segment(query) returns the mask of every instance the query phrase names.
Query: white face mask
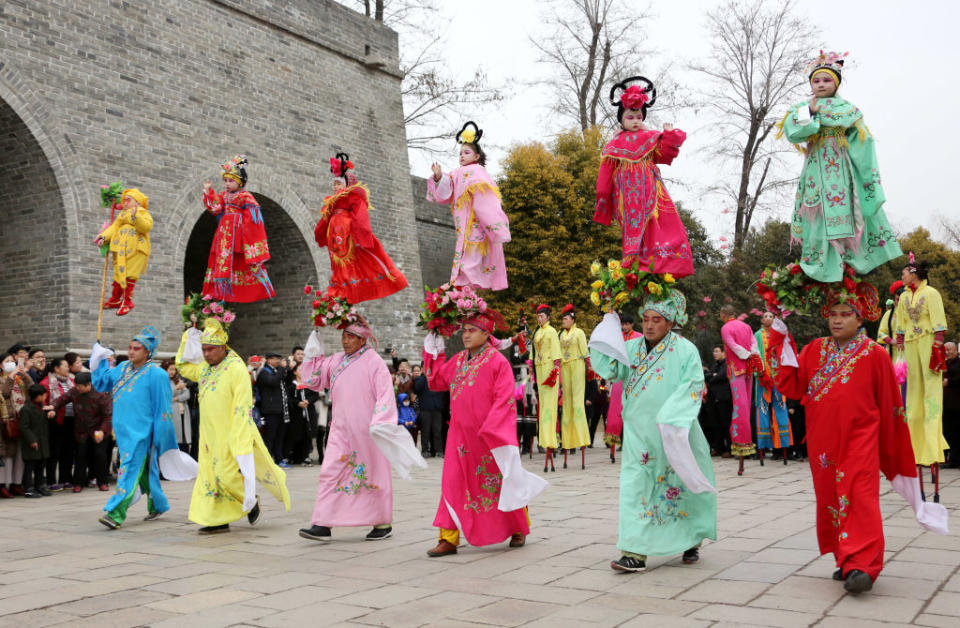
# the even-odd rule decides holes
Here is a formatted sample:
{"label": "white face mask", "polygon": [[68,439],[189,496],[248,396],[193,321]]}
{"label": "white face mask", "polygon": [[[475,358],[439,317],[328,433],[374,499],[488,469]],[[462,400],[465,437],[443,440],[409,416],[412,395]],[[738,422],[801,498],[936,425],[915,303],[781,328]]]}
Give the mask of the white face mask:
{"label": "white face mask", "polygon": [[17,368],[16,364],[13,362],[5,362],[3,365],[3,369],[4,373],[9,374],[13,373]]}

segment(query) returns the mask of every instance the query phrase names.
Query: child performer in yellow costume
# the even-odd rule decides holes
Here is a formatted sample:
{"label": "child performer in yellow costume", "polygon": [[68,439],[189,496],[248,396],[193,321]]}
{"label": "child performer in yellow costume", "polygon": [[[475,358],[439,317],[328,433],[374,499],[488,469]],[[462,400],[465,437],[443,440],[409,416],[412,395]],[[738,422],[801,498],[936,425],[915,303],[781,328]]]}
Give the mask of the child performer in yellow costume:
{"label": "child performer in yellow costume", "polygon": [[146,267],[151,251],[149,234],[153,226],[153,220],[148,210],[148,197],[135,188],[122,191],[121,201],[123,208],[110,226],[100,233],[96,239],[98,245],[108,244],[113,260],[113,284],[111,297],[103,304],[106,309],[118,309],[117,315],[122,316],[130,312],[134,307],[132,299],[135,285]]}
{"label": "child performer in yellow costume", "polygon": [[563,398],[561,429],[561,438],[564,449],[564,468],[567,468],[567,452],[571,449],[581,449],[582,459],[581,469],[585,469],[585,447],[591,443],[585,409],[586,363],[589,359],[586,337],[583,331],[577,327],[575,321],[576,313],[572,303],[563,308],[561,321],[562,329],[558,336],[562,353],[561,382]]}
{"label": "child performer in yellow costume", "polygon": [[947,326],[940,292],[928,285],[928,266],[917,262],[911,251],[909,261],[902,271],[902,279],[906,289],[900,297],[896,311],[896,345],[903,351],[907,361],[907,380],[906,415],[917,465],[933,467],[934,479],[938,480],[937,464],[945,460],[943,452],[948,446],[942,434],[943,387],[941,371],[934,370],[937,353],[942,356],[944,339]]}
{"label": "child performer in yellow costume", "polygon": [[533,337],[533,355],[538,394],[539,424],[538,445],[546,449],[546,455],[544,471],[548,470],[547,463],[553,468],[552,450],[557,448],[557,418],[559,394],[558,380],[561,369],[561,351],[558,333],[550,324],[551,309],[549,305],[542,304],[537,307],[537,319],[539,326]]}

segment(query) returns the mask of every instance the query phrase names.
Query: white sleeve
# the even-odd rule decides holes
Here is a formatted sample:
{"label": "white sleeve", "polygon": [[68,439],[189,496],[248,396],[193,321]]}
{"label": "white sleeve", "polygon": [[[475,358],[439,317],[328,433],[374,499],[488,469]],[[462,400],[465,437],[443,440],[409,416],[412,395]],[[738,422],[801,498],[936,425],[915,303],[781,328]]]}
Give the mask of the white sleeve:
{"label": "white sleeve", "polygon": [[948,512],[942,504],[923,501],[920,492],[919,479],[915,477],[906,477],[898,474],[891,482],[893,489],[904,498],[913,509],[917,523],[926,530],[945,535],[949,534],[948,523]]}
{"label": "white sleeve", "polygon": [[318,334],[317,330],[313,330],[309,336],[304,348],[304,359],[313,358],[319,358],[324,356],[324,348],[322,340]]}
{"label": "white sleeve", "polygon": [[736,343],[734,343],[729,345],[729,349],[733,351],[740,359],[746,360],[750,357],[751,353],[750,351]]}
{"label": "white sleeve", "polygon": [[513,346],[513,341],[512,337],[507,337],[509,338],[501,339],[497,340],[498,345],[497,346],[497,350],[504,351],[508,349]]}
{"label": "white sleeve", "polygon": [[115,353],[112,350],[102,346],[99,342],[96,342],[91,349],[91,355],[89,361],[89,367],[91,372],[96,371],[100,363]]}
{"label": "white sleeve", "polygon": [[591,334],[588,344],[589,348],[620,362],[625,365],[631,366],[627,352],[619,317],[616,312],[607,312],[600,323],[596,326]]}
{"label": "white sleeve", "polygon": [[177,449],[170,449],[160,456],[158,460],[159,469],[165,479],[173,481],[187,481],[196,478],[198,471],[198,462],[184,452]]}
{"label": "white sleeve", "polygon": [[689,429],[665,424],[658,424],[665,453],[669,462],[686,487],[694,493],[717,492],[700,469],[694,456],[689,441]]}
{"label": "white sleeve", "polygon": [[804,106],[798,107],[797,112],[797,123],[801,125],[805,125],[809,124],[812,119],[811,112],[810,114],[809,103]]}
{"label": "white sleeve", "polygon": [[181,358],[184,363],[197,364],[203,364],[204,362],[201,340],[201,331],[194,327],[187,330],[187,338]]}
{"label": "white sleeve", "polygon": [[421,469],[427,469],[427,464],[417,448],[409,432],[403,427],[396,423],[376,423],[370,426],[369,431],[372,439],[387,459],[394,470],[404,479],[410,479],[410,469],[414,466]]}
{"label": "white sleeve", "polygon": [[491,450],[502,476],[502,481],[498,509],[505,512],[516,510],[524,507],[547,488],[548,482],[542,478],[525,470],[522,466],[518,446],[506,445]]}
{"label": "white sleeve", "polygon": [[237,456],[235,457],[244,480],[244,499],[242,507],[244,512],[249,512],[256,504],[256,479],[254,458],[253,453]]}

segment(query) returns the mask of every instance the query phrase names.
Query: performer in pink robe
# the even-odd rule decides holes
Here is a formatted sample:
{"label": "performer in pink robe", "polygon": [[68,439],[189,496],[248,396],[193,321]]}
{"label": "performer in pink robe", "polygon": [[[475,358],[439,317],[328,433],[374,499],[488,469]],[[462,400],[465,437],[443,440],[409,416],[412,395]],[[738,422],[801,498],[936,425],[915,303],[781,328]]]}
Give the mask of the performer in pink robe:
{"label": "performer in pink robe", "polygon": [[306,379],[305,386],[316,391],[329,389],[333,415],[326,449],[320,471],[318,491],[310,528],[300,529],[300,537],[327,542],[331,537],[331,526],[375,526],[366,537],[370,541],[386,538],[392,534],[392,489],[391,464],[402,477],[408,477],[411,465],[425,468],[426,464],[406,430],[397,423],[397,409],[391,376],[383,360],[367,341],[373,337],[370,327],[361,318],[343,329],[341,341],[344,351],[325,358],[319,338],[315,330],[305,346],[305,359],[300,371]]}
{"label": "performer in pink robe", "polygon": [[[670,273],[677,277],[689,276],[694,273],[692,255],[687,234],[675,206],[664,185],[657,164],[671,164],[686,136],[684,132],[664,123],[662,131],[644,127],[647,109],[656,101],[656,90],[647,78],[636,76],[614,85],[610,93],[611,104],[618,107],[617,117],[623,129],[602,149],[602,159],[597,179],[594,221],[608,226],[613,218],[620,224],[622,237],[623,266],[629,266],[638,259],[641,269],[661,274]],[[635,81],[644,81],[645,87],[627,84]],[[623,89],[619,102],[615,97],[618,89]]]}
{"label": "performer in pink robe", "polygon": [[[623,386],[621,381],[617,381],[610,386],[610,397],[604,431],[604,441],[611,449],[610,453],[611,463],[616,461],[615,454],[616,448],[622,444],[623,421],[622,417],[623,403]],[[620,315],[621,328],[623,335],[624,341],[639,338],[643,335],[634,330],[634,319],[632,315],[623,311]]]}
{"label": "performer in pink robe", "polygon": [[423,358],[430,389],[437,391],[450,390],[451,420],[446,442],[440,503],[433,524],[440,529],[438,546],[427,552],[432,558],[456,553],[461,534],[474,546],[490,545],[510,539],[510,548],[523,546],[530,527],[525,505],[546,488],[548,482],[522,469],[516,432],[516,407],[514,401],[514,375],[510,363],[497,349],[491,334],[495,326],[507,327],[498,313],[490,309],[467,316],[463,323],[463,343],[466,349],[450,360],[445,360],[442,338],[432,333],[426,338]]}
{"label": "performer in pink robe", "polygon": [[450,205],[457,233],[457,240],[450,281],[455,285],[471,285],[476,288],[502,290],[508,287],[502,244],[510,241],[509,221],[501,206],[500,194],[496,184],[485,169],[486,156],[478,144],[483,132],[472,122],[467,122],[456,137],[460,144],[460,167],[449,173],[443,173],[439,164],[433,163],[433,176],[427,179],[427,201]]}
{"label": "performer in pink robe", "polygon": [[733,400],[733,411],[730,430],[731,440],[731,455],[740,457],[739,476],[743,471],[743,458],[754,454],[756,449],[752,440],[751,413],[752,386],[753,380],[751,372],[748,367],[748,361],[752,355],[759,359],[759,351],[754,334],[749,325],[737,318],[737,313],[733,305],[724,305],[719,316],[725,322],[721,329],[721,337],[726,349],[728,374]]}

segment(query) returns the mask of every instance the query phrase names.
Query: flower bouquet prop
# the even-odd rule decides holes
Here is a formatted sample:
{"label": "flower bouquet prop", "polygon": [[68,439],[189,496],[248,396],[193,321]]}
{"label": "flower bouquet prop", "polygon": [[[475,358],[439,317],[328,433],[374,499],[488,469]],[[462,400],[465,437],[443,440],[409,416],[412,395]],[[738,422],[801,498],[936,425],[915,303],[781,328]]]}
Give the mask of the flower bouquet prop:
{"label": "flower bouquet prop", "polygon": [[676,282],[672,275],[668,273],[661,275],[652,272],[652,264],[647,272],[639,270],[639,261],[634,261],[630,267],[623,267],[620,261],[611,259],[604,265],[599,260],[592,263],[590,269],[591,276],[595,278],[591,285],[592,290],[590,296],[591,302],[605,313],[615,312],[632,300],[642,300],[648,295],[664,298],[668,297]]}
{"label": "flower bouquet prop", "polygon": [[315,298],[312,303],[313,311],[313,322],[316,327],[327,327],[342,328],[359,321],[359,312],[344,298],[328,294]]}
{"label": "flower bouquet prop", "polygon": [[487,311],[487,304],[475,291],[470,285],[455,286],[445,283],[433,291],[426,286],[424,292],[425,296],[421,306],[420,318],[417,325],[445,337],[451,337],[460,327],[460,319],[470,313],[476,311],[483,313]]}
{"label": "flower bouquet prop", "polygon": [[[108,185],[101,185],[100,190],[102,207],[111,209],[111,217],[109,221],[105,221],[99,229],[98,234],[107,229],[112,223],[116,212],[122,209],[120,203],[123,190],[123,183],[118,181]],[[100,247],[100,255],[106,257],[109,250],[109,243],[105,242]]]}
{"label": "flower bouquet prop", "polygon": [[[785,266],[769,265],[763,270],[756,284],[756,292],[763,300],[767,310],[784,318],[792,314],[811,315],[820,309],[825,299],[825,288],[829,285],[810,279],[803,271],[799,264],[793,262]],[[845,274],[845,280],[849,277]]]}
{"label": "flower bouquet prop", "polygon": [[219,321],[225,331],[229,332],[229,327],[236,319],[236,314],[227,308],[226,302],[215,300],[209,295],[204,296],[199,293],[191,293],[186,299],[181,311],[181,317],[186,327],[195,327],[202,330],[207,318],[212,318]]}

